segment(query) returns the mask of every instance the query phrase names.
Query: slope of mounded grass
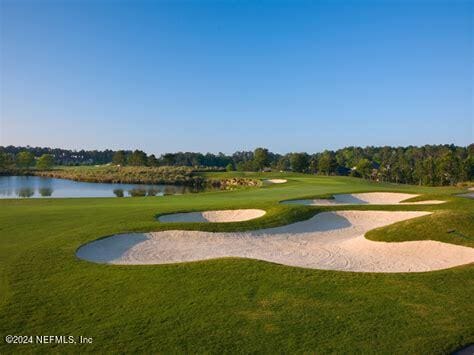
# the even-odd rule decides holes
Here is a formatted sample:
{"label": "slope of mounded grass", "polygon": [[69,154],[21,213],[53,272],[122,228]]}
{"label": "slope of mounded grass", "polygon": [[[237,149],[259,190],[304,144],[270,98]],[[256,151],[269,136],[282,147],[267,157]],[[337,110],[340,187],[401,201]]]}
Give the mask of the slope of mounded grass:
{"label": "slope of mounded grass", "polygon": [[[232,258],[171,265],[139,266],[115,266],[95,264],[76,259],[75,250],[84,243],[114,233],[168,229],[244,230],[280,225],[307,218],[320,211],[339,209],[280,205],[280,200],[345,192],[370,191],[397,191],[426,193],[450,201],[444,205],[424,206],[358,206],[352,209],[429,210],[436,214],[370,232],[369,238],[388,241],[431,239],[472,246],[470,241],[446,230],[453,229],[467,236],[473,236],[474,201],[451,196],[457,189],[370,184],[359,179],[313,177],[289,174],[288,183],[255,189],[174,196],[135,198],[12,200],[0,200],[0,335],[68,335],[92,337],[94,343],[79,345],[8,345],[0,339],[0,353],[37,351],[84,352],[218,352],[409,353],[446,353],[474,341],[473,304],[469,296],[474,293],[474,265],[428,273],[394,274],[352,273],[302,269],[253,260]],[[228,208],[263,208],[269,212],[262,218],[240,223],[218,224],[160,224],[154,218],[161,213]]]}
{"label": "slope of mounded grass", "polygon": [[437,211],[431,215],[424,217],[424,221],[410,220],[368,232],[366,236],[368,239],[380,241],[397,242],[413,240],[432,240],[474,247],[474,200],[458,198],[441,207],[429,209]]}

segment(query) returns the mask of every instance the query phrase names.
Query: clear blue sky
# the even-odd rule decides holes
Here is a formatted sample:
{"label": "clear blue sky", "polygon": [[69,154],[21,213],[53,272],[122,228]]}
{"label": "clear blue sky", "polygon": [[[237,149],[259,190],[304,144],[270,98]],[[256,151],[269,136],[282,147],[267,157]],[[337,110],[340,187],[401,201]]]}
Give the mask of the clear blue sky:
{"label": "clear blue sky", "polygon": [[314,152],[351,145],[414,145],[446,143],[465,145],[473,142],[473,1],[386,0],[370,1],[154,1],[72,0],[54,1],[0,0],[1,112],[0,145],[24,145],[95,149],[140,149],[157,154],[172,151],[230,152],[264,146],[275,152],[303,151]]}

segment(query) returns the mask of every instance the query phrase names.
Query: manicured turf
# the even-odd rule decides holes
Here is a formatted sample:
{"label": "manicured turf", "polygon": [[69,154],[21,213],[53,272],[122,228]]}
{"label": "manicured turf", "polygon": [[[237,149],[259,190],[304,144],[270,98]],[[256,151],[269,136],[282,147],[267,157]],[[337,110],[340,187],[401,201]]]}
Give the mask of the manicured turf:
{"label": "manicured turf", "polygon": [[[428,206],[357,206],[350,209],[428,210],[435,214],[370,232],[368,237],[375,240],[393,241],[431,239],[474,247],[474,200],[451,196],[463,190],[451,188],[436,188],[373,184],[358,179],[317,177],[283,174],[246,175],[250,177],[283,177],[289,179],[288,183],[228,192],[217,192],[167,197],[82,199],[0,200],[0,335],[68,335],[93,337],[93,344],[74,345],[6,345],[3,338],[0,342],[0,352],[49,351],[67,352],[80,351],[190,353],[254,352],[275,353],[287,352],[338,353],[447,353],[474,341],[474,302],[474,265],[429,273],[391,274],[352,273],[303,269],[244,259],[225,259],[161,266],[115,266],[94,264],[76,259],[75,250],[85,242],[119,232],[167,229],[245,230],[280,225],[307,218],[322,210],[349,209],[345,206],[324,208],[281,205],[278,200],[321,196],[333,193],[368,191],[398,191],[428,194],[429,198],[449,200],[447,204]],[[262,208],[269,211],[263,218],[247,222],[223,224],[160,224],[154,218],[161,213],[225,208]]]}

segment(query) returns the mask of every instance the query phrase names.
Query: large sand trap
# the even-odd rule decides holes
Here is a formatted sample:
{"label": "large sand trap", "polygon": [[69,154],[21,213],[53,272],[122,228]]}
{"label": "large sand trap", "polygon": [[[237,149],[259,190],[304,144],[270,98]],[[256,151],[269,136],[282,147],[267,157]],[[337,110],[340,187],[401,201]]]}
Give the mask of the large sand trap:
{"label": "large sand trap", "polygon": [[261,217],[267,212],[259,209],[240,209],[238,210],[227,210],[209,211],[199,212],[179,213],[163,215],[157,219],[161,222],[213,222],[217,223],[230,222],[236,222],[245,221]]}
{"label": "large sand trap", "polygon": [[[382,205],[401,204],[404,200],[420,196],[415,194],[384,192],[372,192],[370,193],[365,193],[343,194],[334,195],[334,199],[307,199],[282,201],[282,203],[287,204],[313,205],[322,206],[345,205],[356,205],[363,204]],[[443,203],[446,201],[434,200],[424,200],[426,201],[410,202],[403,202],[403,204],[410,204],[414,205],[427,204],[438,204]]]}
{"label": "large sand trap", "polygon": [[369,241],[363,236],[369,230],[405,220],[430,214],[427,212],[352,211],[351,211],[320,213],[308,220],[276,228],[245,232],[219,233],[196,231],[167,231],[148,233],[116,235],[89,243],[78,249],[77,254],[79,258],[99,263],[122,264],[162,264],[202,260],[225,257],[239,257],[257,259],[288,265],[308,268],[365,272],[417,272],[443,269],[474,262],[474,248],[466,247],[433,241],[417,241],[390,243]]}
{"label": "large sand trap", "polygon": [[264,182],[272,184],[280,184],[285,183],[288,181],[285,179],[267,179],[263,180]]}

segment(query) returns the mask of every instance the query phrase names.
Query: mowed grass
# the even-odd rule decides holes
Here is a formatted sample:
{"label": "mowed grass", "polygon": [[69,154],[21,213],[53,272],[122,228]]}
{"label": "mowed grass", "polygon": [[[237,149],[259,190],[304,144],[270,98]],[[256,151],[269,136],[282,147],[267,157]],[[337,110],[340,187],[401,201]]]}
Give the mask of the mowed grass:
{"label": "mowed grass", "polygon": [[[474,292],[474,265],[427,273],[395,274],[354,273],[314,270],[284,266],[256,260],[230,258],[172,265],[136,266],[116,266],[95,264],[76,259],[75,250],[83,243],[115,233],[169,229],[244,230],[281,225],[308,218],[321,211],[341,209],[430,210],[432,215],[400,223],[370,232],[368,237],[375,240],[394,241],[431,239],[471,246],[474,235],[474,200],[452,196],[462,190],[451,188],[432,188],[369,183],[360,179],[315,177],[295,174],[246,174],[252,177],[285,177],[289,183],[229,192],[216,192],[167,197],[82,199],[0,200],[0,353],[39,352],[112,352],[211,353],[234,352],[280,353],[285,352],[338,353],[447,353],[474,341],[474,307],[471,296]],[[366,206],[330,208],[280,205],[281,200],[360,191],[400,191],[426,194],[427,198],[448,200],[447,204],[427,206]],[[222,224],[163,224],[156,221],[157,214],[173,212],[246,207],[266,209],[268,213],[262,218],[249,222]],[[6,345],[3,338],[7,335],[68,335],[92,337],[94,343],[81,345]]]}

